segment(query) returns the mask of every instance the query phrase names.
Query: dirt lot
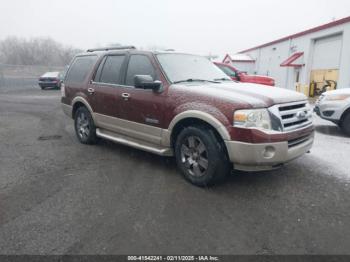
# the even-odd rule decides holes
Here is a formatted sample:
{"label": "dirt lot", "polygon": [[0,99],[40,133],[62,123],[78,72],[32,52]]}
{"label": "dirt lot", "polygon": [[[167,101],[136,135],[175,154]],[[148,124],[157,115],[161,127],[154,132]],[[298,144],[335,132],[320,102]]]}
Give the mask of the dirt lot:
{"label": "dirt lot", "polygon": [[350,254],[350,139],[343,136],[335,125],[319,119],[315,116],[317,133],[314,147],[312,152],[276,171],[260,173],[235,173],[222,185],[208,189],[197,188],[187,183],[177,172],[174,161],[170,158],[163,158],[123,146],[104,141],[94,146],[86,146],[78,143],[74,133],[72,120],[64,116],[60,108],[60,91],[42,91],[36,87],[0,90],[0,254],[9,254],[200,254]]}

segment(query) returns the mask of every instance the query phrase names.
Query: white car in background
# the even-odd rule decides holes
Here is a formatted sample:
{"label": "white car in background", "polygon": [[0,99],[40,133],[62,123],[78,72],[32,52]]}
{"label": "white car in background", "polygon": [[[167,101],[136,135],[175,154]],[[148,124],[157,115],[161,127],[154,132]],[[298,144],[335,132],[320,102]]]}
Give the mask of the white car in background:
{"label": "white car in background", "polygon": [[343,131],[346,135],[350,136],[350,88],[337,89],[339,90],[328,91],[322,94],[316,102],[314,110],[318,116],[322,118],[330,121],[338,125]]}

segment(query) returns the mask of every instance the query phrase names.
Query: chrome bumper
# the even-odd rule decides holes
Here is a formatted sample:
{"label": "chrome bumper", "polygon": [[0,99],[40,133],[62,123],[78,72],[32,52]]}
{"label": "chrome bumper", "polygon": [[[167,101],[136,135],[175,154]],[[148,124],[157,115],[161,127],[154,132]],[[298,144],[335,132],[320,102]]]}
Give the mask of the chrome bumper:
{"label": "chrome bumper", "polygon": [[256,144],[233,141],[225,141],[230,160],[234,165],[234,169],[245,171],[258,171],[271,170],[277,168],[283,164],[297,158],[310,150],[314,140],[314,133],[313,133],[300,143],[289,143],[288,141],[272,143],[268,143]]}

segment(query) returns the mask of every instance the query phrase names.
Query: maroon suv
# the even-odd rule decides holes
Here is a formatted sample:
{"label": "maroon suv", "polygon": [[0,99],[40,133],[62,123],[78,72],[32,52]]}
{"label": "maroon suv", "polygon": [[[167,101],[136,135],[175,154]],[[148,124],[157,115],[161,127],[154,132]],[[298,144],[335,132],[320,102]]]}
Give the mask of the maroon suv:
{"label": "maroon suv", "polygon": [[62,104],[64,112],[74,119],[76,133],[80,142],[86,144],[95,143],[98,137],[110,140],[164,156],[175,156],[178,167],[186,179],[196,185],[203,186],[215,183],[229,174],[232,168],[247,171],[270,170],[302,155],[312,147],[314,134],[311,111],[306,98],[303,94],[279,88],[271,88],[253,84],[247,85],[231,81],[222,71],[206,58],[195,55],[171,52],[161,52],[139,51],[131,47],[109,49],[95,49],[76,56],[69,67],[62,89]]}

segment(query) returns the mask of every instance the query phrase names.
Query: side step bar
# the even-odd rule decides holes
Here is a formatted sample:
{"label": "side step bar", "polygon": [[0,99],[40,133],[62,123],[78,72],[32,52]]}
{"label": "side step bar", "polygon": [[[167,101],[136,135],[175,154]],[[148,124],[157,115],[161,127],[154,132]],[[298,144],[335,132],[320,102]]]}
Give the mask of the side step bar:
{"label": "side step bar", "polygon": [[173,156],[173,151],[171,148],[163,147],[155,145],[139,140],[123,135],[108,131],[103,129],[97,128],[96,131],[96,135],[99,137],[118,143],[132,147],[138,149],[152,153],[163,156]]}

